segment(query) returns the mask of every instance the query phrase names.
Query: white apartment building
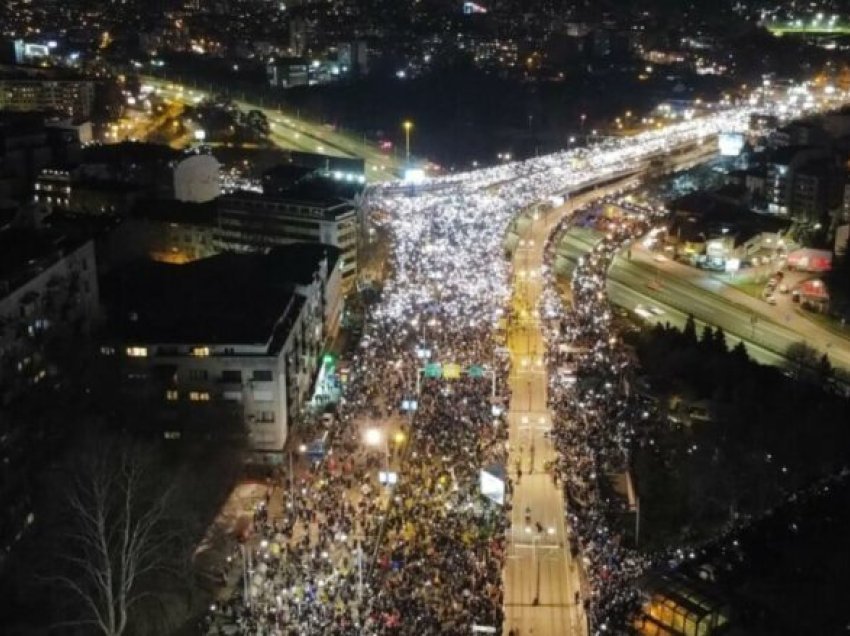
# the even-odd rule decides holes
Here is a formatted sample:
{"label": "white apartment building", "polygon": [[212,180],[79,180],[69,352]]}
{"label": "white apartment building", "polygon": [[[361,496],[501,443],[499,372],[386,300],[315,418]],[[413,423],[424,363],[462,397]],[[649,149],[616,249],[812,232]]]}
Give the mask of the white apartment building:
{"label": "white apartment building", "polygon": [[256,460],[273,463],[279,461],[291,422],[308,406],[326,342],[336,332],[342,307],[339,251],[327,246],[300,244],[273,249],[267,254],[222,254],[180,265],[148,261],[114,273],[108,284],[108,316],[113,335],[102,351],[119,359],[128,395],[159,405],[157,417],[167,440],[192,435],[200,424],[206,434],[225,433],[227,427],[246,430]]}
{"label": "white apartment building", "polygon": [[341,269],[344,288],[349,289],[355,282],[358,266],[358,246],[359,222],[357,209],[352,203],[339,199],[320,199],[304,200],[276,197],[247,192],[239,192],[219,198],[219,226],[216,231],[216,242],[221,250],[244,252],[297,242],[314,242],[337,247],[341,253]]}

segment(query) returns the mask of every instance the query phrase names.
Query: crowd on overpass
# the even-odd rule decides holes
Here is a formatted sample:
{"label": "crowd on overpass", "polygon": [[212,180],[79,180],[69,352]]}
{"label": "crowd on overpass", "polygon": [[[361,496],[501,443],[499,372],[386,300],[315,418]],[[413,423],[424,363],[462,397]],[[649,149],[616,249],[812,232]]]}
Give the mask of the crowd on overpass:
{"label": "crowd on overpass", "polygon": [[[450,174],[426,180],[416,186],[415,194],[419,197],[428,190],[444,190],[451,185],[458,185],[458,192],[468,192],[502,184],[527,183],[539,196],[537,202],[601,178],[615,176],[618,170],[637,169],[647,160],[665,155],[678,148],[707,140],[721,132],[741,132],[746,130],[752,107],[721,108],[709,114],[626,137],[605,138],[589,147],[572,147],[563,151],[477,170]],[[386,187],[398,193],[410,188],[403,184],[391,184]]]}

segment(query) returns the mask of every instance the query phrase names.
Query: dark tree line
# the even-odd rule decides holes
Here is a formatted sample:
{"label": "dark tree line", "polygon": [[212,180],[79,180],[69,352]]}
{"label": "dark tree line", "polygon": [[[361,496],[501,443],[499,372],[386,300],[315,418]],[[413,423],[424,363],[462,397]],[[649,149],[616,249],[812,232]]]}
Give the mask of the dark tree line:
{"label": "dark tree line", "polygon": [[[633,455],[634,467],[642,495],[642,510],[648,538],[654,531],[658,539],[707,533],[736,514],[755,514],[776,502],[782,496],[850,463],[850,401],[825,388],[824,380],[831,378],[834,371],[826,358],[806,350],[804,362],[792,362],[809,381],[800,381],[791,370],[762,366],[750,359],[742,343],[730,349],[722,330],[705,327],[699,335],[692,318],[683,330],[661,325],[639,335],[634,348],[654,393],[660,397],[659,421],[652,433],[652,443],[643,443]],[[688,403],[709,401],[710,418],[678,423],[667,415],[672,396],[685,397]]]}

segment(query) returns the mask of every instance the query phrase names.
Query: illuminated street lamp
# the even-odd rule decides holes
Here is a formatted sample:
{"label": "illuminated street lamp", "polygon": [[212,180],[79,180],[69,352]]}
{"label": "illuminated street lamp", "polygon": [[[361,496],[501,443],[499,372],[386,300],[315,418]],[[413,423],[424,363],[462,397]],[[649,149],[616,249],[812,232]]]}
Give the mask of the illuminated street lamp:
{"label": "illuminated street lamp", "polygon": [[364,440],[367,445],[377,448],[383,446],[383,447],[387,472],[389,469],[389,450],[388,439],[379,428],[370,428],[365,431]]}
{"label": "illuminated street lamp", "polygon": [[410,159],[410,134],[413,127],[413,123],[409,120],[408,120],[403,123],[403,127],[405,131],[406,151],[406,161],[409,165]]}

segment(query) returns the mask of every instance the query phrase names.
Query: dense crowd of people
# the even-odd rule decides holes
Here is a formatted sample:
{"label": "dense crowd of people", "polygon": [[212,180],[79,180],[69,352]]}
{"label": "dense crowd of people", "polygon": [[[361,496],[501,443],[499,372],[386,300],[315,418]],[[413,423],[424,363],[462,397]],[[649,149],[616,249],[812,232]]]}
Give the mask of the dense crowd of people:
{"label": "dense crowd of people", "polygon": [[[269,514],[270,502],[260,506],[254,519],[255,535],[232,563],[242,563],[247,575],[230,598],[213,606],[205,621],[206,633],[273,634],[391,634],[396,635],[469,634],[474,624],[501,630],[503,617],[501,573],[505,557],[506,510],[479,495],[479,470],[491,464],[506,464],[507,427],[498,413],[506,411],[508,359],[495,346],[492,327],[505,315],[510,292],[510,266],[504,257],[504,240],[518,212],[574,187],[629,172],[637,162],[672,146],[741,124],[741,112],[729,111],[618,141],[424,183],[417,191],[395,185],[372,189],[364,200],[371,218],[385,225],[392,243],[389,275],[376,302],[368,306],[363,338],[351,361],[350,380],[340,403],[326,454],[299,474],[292,489],[284,479],[280,514]],[[609,429],[590,425],[611,415],[606,392],[584,395],[587,433],[559,426],[556,434],[563,455],[558,467],[570,497],[586,504],[587,510],[573,515],[591,564],[596,607],[609,607],[601,582],[620,580],[629,560],[611,561],[607,537],[591,538],[595,494],[587,474],[601,468],[600,461],[618,461],[618,444],[606,437]],[[380,484],[382,452],[363,446],[362,420],[407,416],[406,442],[394,459],[395,485]],[[597,304],[589,301],[562,321],[563,334],[590,347],[580,364],[619,365],[614,344],[593,342],[606,326],[597,324]],[[574,284],[591,301],[601,289],[589,275]],[[570,414],[556,386],[554,406],[566,422]],[[501,399],[499,409],[494,409],[493,386]],[[593,452],[576,452],[585,443]]]}

